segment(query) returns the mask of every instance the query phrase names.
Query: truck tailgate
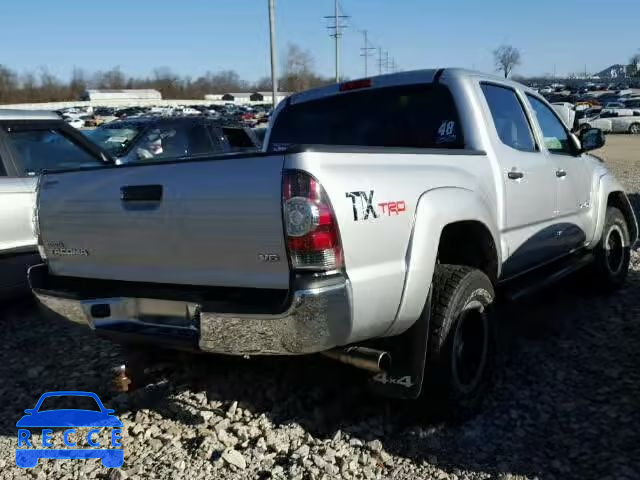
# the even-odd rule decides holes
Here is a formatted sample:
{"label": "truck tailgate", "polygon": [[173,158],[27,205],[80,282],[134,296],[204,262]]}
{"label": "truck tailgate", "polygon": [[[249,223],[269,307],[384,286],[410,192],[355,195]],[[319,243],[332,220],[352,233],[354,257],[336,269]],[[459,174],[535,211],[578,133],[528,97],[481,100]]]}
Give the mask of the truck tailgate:
{"label": "truck tailgate", "polygon": [[40,237],[52,275],[171,284],[280,289],[288,289],[289,273],[281,214],[281,178],[284,159],[282,154],[258,154],[217,158],[206,160],[123,166],[45,175],[41,182],[38,200]]}

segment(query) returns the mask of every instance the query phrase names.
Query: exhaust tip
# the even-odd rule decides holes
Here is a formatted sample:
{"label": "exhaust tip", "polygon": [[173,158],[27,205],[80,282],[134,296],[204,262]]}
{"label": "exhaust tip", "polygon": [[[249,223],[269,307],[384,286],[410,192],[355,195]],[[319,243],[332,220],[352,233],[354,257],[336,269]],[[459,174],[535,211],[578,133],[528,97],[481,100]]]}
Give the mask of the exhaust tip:
{"label": "exhaust tip", "polygon": [[365,370],[376,373],[387,371],[391,368],[392,361],[391,356],[387,351],[373,349],[366,347],[353,347],[341,348],[323,352],[323,355],[346,364]]}
{"label": "exhaust tip", "polygon": [[383,351],[380,355],[378,359],[378,367],[380,371],[387,371],[387,372],[391,369],[392,363],[392,359],[391,355],[387,352]]}

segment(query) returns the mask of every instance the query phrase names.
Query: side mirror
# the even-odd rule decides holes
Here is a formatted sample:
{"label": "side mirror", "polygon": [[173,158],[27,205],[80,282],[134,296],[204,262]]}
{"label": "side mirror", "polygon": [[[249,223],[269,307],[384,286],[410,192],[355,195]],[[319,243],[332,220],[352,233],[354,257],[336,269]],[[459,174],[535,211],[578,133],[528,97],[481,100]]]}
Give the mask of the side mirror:
{"label": "side mirror", "polygon": [[34,413],[34,409],[26,409],[23,411],[27,414],[32,414]]}
{"label": "side mirror", "polygon": [[598,149],[605,145],[605,138],[604,134],[602,130],[597,128],[591,128],[582,131],[579,136],[583,152],[590,151]]}

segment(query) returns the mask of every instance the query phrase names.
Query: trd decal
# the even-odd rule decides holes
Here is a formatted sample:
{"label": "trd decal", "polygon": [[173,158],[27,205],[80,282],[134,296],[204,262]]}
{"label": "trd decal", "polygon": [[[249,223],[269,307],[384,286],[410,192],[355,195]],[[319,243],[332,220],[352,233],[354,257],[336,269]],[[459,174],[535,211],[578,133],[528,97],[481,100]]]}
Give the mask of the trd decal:
{"label": "trd decal", "polygon": [[398,215],[401,213],[406,211],[406,205],[405,201],[397,201],[395,202],[387,202],[378,204],[382,211],[382,215],[388,214],[390,216],[393,214]]}
{"label": "trd decal", "polygon": [[380,216],[384,216],[399,215],[406,211],[406,201],[391,201],[374,204],[374,190],[370,190],[369,193],[361,191],[346,192],[346,197],[351,199],[353,211],[353,217],[354,221],[376,219]]}

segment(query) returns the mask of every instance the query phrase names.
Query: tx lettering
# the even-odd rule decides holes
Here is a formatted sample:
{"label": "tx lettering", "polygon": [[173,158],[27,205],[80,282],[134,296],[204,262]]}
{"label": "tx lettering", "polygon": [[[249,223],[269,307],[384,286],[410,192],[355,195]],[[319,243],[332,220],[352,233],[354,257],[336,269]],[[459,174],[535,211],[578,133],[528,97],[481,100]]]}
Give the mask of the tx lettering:
{"label": "tx lettering", "polygon": [[[375,220],[378,216],[373,206],[373,201],[374,191],[370,190],[368,196],[365,191],[346,192],[346,197],[351,198],[353,210],[354,221],[359,221],[359,209],[362,213],[362,220],[368,220],[371,214]],[[356,203],[356,198],[360,200]]]}

